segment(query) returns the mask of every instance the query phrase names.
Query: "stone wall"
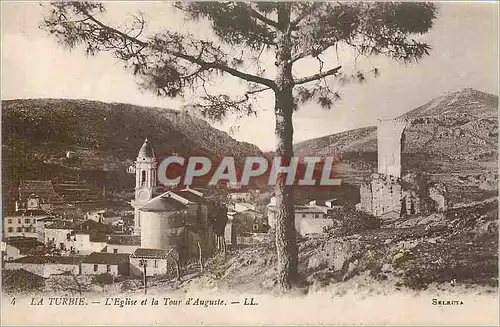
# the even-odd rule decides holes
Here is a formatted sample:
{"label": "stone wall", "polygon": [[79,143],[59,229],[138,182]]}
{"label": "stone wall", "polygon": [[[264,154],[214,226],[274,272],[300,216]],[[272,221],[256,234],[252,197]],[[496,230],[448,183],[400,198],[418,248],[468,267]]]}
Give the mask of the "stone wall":
{"label": "stone wall", "polygon": [[392,213],[392,216],[401,216],[423,213],[431,211],[443,211],[447,209],[446,194],[446,188],[442,185],[436,185],[429,188],[428,176],[424,174],[410,173],[400,178],[379,174],[373,174],[368,182],[361,185],[360,192],[360,197],[361,201],[357,207],[359,210],[378,217],[382,217]]}
{"label": "stone wall", "polygon": [[361,210],[375,216],[381,216],[389,212],[394,212],[399,213],[401,208],[401,194],[402,196],[401,184],[398,178],[393,176],[378,174],[372,174],[370,181],[361,186],[360,190],[361,206]]}

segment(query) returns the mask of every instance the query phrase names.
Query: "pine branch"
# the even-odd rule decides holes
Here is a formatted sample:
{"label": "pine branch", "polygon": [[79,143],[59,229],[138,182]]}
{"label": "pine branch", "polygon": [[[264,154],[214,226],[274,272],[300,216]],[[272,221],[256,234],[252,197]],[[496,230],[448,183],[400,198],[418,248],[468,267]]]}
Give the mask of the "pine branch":
{"label": "pine branch", "polygon": [[276,28],[274,29],[279,29],[279,27],[278,23],[268,18],[249,6],[248,5],[248,9],[251,16],[255,18],[269,26]]}
{"label": "pine branch", "polygon": [[[227,65],[223,64],[219,61],[209,62],[203,60],[198,56],[190,55],[177,51],[165,49],[165,52],[173,56],[178,57],[198,65],[206,70],[212,68],[217,69],[248,81],[260,84],[265,85],[272,89],[277,89],[276,84],[272,80],[240,71]],[[150,44],[137,38],[124,33],[112,27],[101,22],[81,7],[80,10],[85,16],[103,29],[108,30],[121,37],[142,47],[146,47]]]}
{"label": "pine branch", "polygon": [[299,78],[294,81],[294,85],[298,85],[307,83],[313,81],[336,74],[342,67],[343,66],[338,66],[338,67],[331,69],[327,71],[312,75],[308,77]]}
{"label": "pine branch", "polygon": [[311,6],[307,8],[302,11],[291,23],[292,28],[296,28],[299,23],[304,19],[311,14],[318,8],[321,6],[321,2],[316,2],[309,5]]}

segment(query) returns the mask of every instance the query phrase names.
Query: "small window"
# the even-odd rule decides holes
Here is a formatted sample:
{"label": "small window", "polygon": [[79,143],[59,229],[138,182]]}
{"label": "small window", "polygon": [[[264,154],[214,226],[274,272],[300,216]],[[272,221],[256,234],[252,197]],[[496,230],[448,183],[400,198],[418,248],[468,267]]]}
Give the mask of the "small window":
{"label": "small window", "polygon": [[158,268],[158,262],[157,261],[159,260],[154,260],[154,268]]}
{"label": "small window", "polygon": [[113,251],[113,253],[118,253],[118,249],[116,248],[114,248]]}
{"label": "small window", "polygon": [[107,273],[111,272],[111,265],[107,264],[109,265],[106,265],[106,271]]}
{"label": "small window", "polygon": [[8,219],[7,222],[8,224],[12,224],[12,219]]}
{"label": "small window", "polygon": [[253,226],[253,230],[255,231],[259,230],[259,225],[258,224],[254,224]]}
{"label": "small window", "polygon": [[32,232],[36,232],[36,228],[34,227],[32,227]]}
{"label": "small window", "polygon": [[28,218],[26,218],[25,221],[26,224],[30,224],[31,222],[32,221]]}
{"label": "small window", "polygon": [[22,220],[20,219],[18,219],[18,224],[22,224]]}
{"label": "small window", "polygon": [[8,232],[13,232],[13,227],[8,227]]}
{"label": "small window", "polygon": [[140,259],[139,264],[140,267],[144,267],[146,264],[146,260],[142,259]]}
{"label": "small window", "polygon": [[306,218],[306,214],[302,214],[302,218]]}
{"label": "small window", "polygon": [[314,218],[319,218],[319,214],[317,213],[315,213],[314,216]]}
{"label": "small window", "polygon": [[98,271],[98,266],[96,263],[93,267],[93,271],[96,272]]}
{"label": "small window", "polygon": [[22,228],[21,227],[17,227],[16,230],[16,231],[20,233],[21,231],[22,233]]}

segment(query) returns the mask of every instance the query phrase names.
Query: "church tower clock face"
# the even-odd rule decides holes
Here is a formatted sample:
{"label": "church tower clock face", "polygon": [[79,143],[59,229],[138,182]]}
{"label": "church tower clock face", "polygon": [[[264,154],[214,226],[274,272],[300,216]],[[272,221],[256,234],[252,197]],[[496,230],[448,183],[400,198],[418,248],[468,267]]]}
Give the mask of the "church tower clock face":
{"label": "church tower clock face", "polygon": [[151,194],[150,190],[146,189],[142,189],[137,192],[137,200],[141,201],[139,202],[144,202],[150,199],[151,195]]}

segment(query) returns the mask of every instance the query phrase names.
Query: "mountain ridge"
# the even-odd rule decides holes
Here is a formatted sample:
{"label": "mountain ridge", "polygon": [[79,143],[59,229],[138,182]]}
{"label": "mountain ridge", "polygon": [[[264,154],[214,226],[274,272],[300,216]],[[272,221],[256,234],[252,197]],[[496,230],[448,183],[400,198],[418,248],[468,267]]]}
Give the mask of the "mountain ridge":
{"label": "mountain ridge", "polygon": [[[435,98],[420,106],[405,113],[397,118],[411,119],[405,131],[405,136],[403,144],[403,164],[412,170],[417,169],[428,171],[448,171],[459,169],[460,162],[469,161],[463,165],[472,167],[474,163],[485,163],[489,167],[497,160],[498,110],[498,96],[493,95],[470,88],[466,88],[444,94]],[[350,169],[356,171],[374,171],[376,164],[377,141],[376,126],[368,126],[299,142],[294,144],[295,156],[334,156],[339,158],[342,165],[347,166],[351,165]]]}
{"label": "mountain ridge", "polygon": [[[2,100],[2,139],[3,171],[4,181],[16,183],[21,179],[51,179],[57,176],[73,179],[83,176],[98,181],[98,174],[102,178],[102,172],[113,172],[115,179],[120,178],[123,182],[116,184],[117,189],[129,184],[130,176],[125,175],[126,168],[135,161],[138,152],[146,137],[151,143],[160,162],[164,157],[175,153],[187,157],[195,155],[202,155],[216,161],[225,156],[234,156],[239,163],[247,156],[262,156],[262,151],[256,146],[246,142],[239,142],[226,133],[213,127],[207,122],[186,112],[168,108],[148,107],[122,103],[80,99],[64,99],[47,98],[43,99],[20,99]],[[71,160],[65,157],[68,150],[75,154],[75,158]]]}

